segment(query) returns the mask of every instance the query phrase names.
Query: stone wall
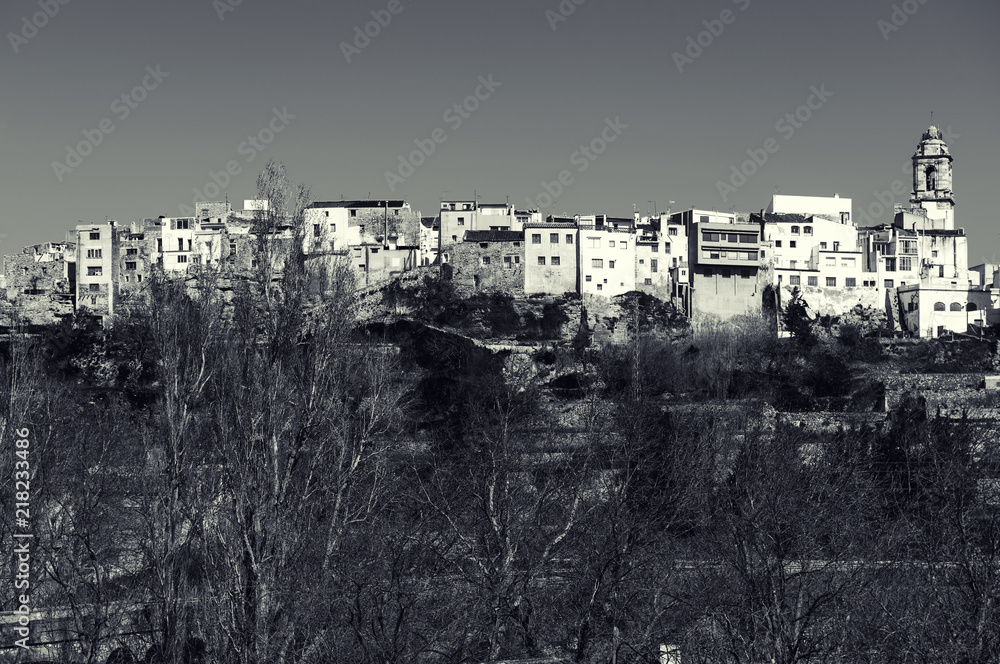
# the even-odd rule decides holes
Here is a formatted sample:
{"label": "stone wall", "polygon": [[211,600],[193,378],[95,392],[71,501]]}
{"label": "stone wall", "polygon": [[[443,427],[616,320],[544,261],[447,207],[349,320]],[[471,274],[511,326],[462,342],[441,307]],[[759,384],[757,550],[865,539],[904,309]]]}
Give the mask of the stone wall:
{"label": "stone wall", "polygon": [[459,294],[466,296],[479,292],[490,292],[501,291],[516,296],[524,294],[524,283],[523,242],[514,242],[461,242],[451,247],[449,262],[452,272],[451,278]]}

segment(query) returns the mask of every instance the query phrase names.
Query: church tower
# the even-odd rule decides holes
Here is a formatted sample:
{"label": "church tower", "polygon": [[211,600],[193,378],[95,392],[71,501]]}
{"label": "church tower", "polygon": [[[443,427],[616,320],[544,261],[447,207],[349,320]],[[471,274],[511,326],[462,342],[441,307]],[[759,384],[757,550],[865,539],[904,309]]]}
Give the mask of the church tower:
{"label": "church tower", "polygon": [[925,209],[930,227],[945,230],[954,230],[954,213],[955,199],[952,191],[953,173],[953,158],[937,127],[932,126],[924,133],[916,152],[912,157],[913,169],[913,190],[910,202],[912,206]]}

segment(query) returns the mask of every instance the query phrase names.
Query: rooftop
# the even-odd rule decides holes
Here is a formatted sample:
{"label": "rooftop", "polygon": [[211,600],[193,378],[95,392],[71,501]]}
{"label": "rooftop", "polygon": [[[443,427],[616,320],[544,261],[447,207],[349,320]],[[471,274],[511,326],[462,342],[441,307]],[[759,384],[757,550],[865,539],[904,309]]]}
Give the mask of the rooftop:
{"label": "rooftop", "polygon": [[464,237],[464,242],[511,242],[522,241],[524,236],[522,232],[505,230],[481,230],[479,231],[466,231]]}

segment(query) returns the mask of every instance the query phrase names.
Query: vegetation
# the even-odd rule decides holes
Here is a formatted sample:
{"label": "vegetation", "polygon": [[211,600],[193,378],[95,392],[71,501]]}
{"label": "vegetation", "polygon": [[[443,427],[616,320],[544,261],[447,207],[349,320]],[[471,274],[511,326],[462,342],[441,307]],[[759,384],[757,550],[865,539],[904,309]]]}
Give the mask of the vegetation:
{"label": "vegetation", "polygon": [[[618,344],[597,344],[591,314],[573,297],[523,303],[499,294],[464,300],[434,279],[390,295],[397,315],[377,324],[357,321],[352,272],[335,263],[319,270],[295,252],[278,270],[261,270],[227,302],[207,279],[195,290],[165,279],[152,280],[149,302],[102,331],[80,318],[36,338],[15,334],[0,356],[0,436],[30,430],[33,607],[60,607],[70,641],[60,654],[65,661],[192,663],[461,663],[549,657],[578,662],[656,662],[661,644],[678,647],[685,663],[994,662],[1000,658],[1000,518],[993,427],[929,415],[919,399],[903,399],[880,429],[865,419],[879,400],[878,387],[864,367],[934,361],[930,346],[886,353],[862,322],[798,319],[787,344],[758,318],[688,327],[667,304],[637,293],[617,301]],[[484,333],[537,341],[531,355],[493,351],[476,337]],[[852,410],[837,428],[792,426],[799,413]],[[12,473],[0,477],[0,497],[12,506],[17,490]],[[17,530],[10,510],[0,517],[0,536],[10,541]],[[3,609],[17,608],[13,585],[0,586]],[[15,447],[4,445],[0,463],[15,468]],[[5,578],[15,578],[13,557],[0,561]],[[279,172],[261,186],[274,193]]]}

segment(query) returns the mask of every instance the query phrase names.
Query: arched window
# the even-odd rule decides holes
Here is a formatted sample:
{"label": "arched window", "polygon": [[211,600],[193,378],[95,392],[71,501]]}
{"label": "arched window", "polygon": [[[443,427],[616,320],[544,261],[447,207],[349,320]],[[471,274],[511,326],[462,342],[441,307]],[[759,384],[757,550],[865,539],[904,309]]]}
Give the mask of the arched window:
{"label": "arched window", "polygon": [[967,304],[966,310],[969,311],[977,311],[978,309],[977,304],[971,302]]}
{"label": "arched window", "polygon": [[950,304],[950,311],[961,311],[964,309],[963,308],[961,304],[962,303],[954,302]]}
{"label": "arched window", "polygon": [[946,305],[942,302],[936,302],[934,305],[934,311],[945,311],[946,309]]}
{"label": "arched window", "polygon": [[934,191],[937,187],[936,170],[934,167],[930,167],[925,171],[926,179],[926,191]]}

